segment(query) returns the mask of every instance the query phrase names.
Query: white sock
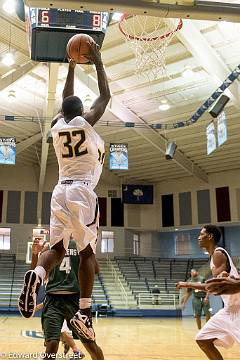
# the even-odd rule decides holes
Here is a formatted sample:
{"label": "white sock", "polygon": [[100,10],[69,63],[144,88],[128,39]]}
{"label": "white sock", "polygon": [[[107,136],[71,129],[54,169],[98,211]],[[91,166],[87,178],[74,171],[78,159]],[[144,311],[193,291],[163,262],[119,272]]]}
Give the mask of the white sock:
{"label": "white sock", "polygon": [[79,308],[82,309],[86,309],[91,307],[91,302],[92,302],[91,298],[80,298],[79,301]]}
{"label": "white sock", "polygon": [[45,269],[41,266],[37,266],[34,270],[35,273],[40,277],[42,281],[44,280],[46,276],[46,272]]}

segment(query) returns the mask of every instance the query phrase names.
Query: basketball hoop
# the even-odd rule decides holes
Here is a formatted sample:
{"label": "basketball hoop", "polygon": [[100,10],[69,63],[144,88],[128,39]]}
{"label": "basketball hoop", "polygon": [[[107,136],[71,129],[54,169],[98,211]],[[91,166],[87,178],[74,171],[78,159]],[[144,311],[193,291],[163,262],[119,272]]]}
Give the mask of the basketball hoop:
{"label": "basketball hoop", "polygon": [[147,76],[149,80],[153,80],[164,74],[166,69],[165,56],[167,47],[177,32],[182,28],[183,24],[182,19],[174,19],[170,22],[167,22],[165,18],[154,17],[143,15],[136,15],[130,16],[127,14],[123,14],[119,22],[119,28],[125,38],[131,45],[134,51],[136,60],[136,74]]}

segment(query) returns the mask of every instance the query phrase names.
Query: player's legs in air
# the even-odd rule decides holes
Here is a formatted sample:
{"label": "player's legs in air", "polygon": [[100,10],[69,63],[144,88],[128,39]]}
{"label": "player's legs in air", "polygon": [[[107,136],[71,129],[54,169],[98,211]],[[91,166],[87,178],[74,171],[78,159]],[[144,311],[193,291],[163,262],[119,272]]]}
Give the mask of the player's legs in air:
{"label": "player's legs in air", "polygon": [[34,314],[36,306],[36,302],[37,296],[40,286],[48,273],[56,266],[61,263],[66,251],[63,245],[63,241],[60,241],[50,249],[40,255],[37,266],[34,270],[27,271],[24,277],[24,281],[21,293],[18,300],[18,304],[19,310],[23,317],[28,318],[32,317]]}
{"label": "player's legs in air", "polygon": [[[92,326],[91,311],[92,292],[94,283],[95,275],[99,270],[95,255],[96,251],[97,234],[99,219],[99,214],[98,203],[96,195],[92,190],[87,188],[82,190],[77,196],[77,189],[68,193],[69,208],[71,209],[72,218],[73,238],[75,239],[80,256],[79,270],[78,274],[80,290],[79,310],[75,315],[71,321],[71,324],[77,334],[82,337],[93,340],[95,339],[94,331]],[[84,198],[86,203],[87,198],[88,208],[84,207]]]}

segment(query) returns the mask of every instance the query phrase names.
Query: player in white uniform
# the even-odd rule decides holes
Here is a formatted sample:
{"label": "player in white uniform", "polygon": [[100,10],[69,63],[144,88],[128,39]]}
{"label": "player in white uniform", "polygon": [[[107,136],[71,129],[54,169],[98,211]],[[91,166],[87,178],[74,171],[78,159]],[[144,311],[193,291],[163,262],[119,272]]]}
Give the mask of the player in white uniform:
{"label": "player in white uniform", "polygon": [[90,51],[89,59],[95,64],[98,78],[98,83],[100,95],[93,104],[89,112],[83,113],[82,101],[74,95],[74,72],[75,64],[70,61],[68,74],[63,94],[62,112],[52,121],[52,130],[53,142],[59,166],[59,183],[55,186],[52,196],[51,205],[50,238],[51,250],[44,252],[39,258],[36,269],[26,272],[23,287],[19,300],[19,309],[22,315],[27,318],[33,316],[36,304],[36,295],[41,279],[45,278],[46,274],[63,260],[69,241],[71,233],[77,244],[80,256],[79,276],[80,294],[79,310],[70,322],[80,336],[93,341],[95,337],[91,319],[91,298],[95,274],[99,269],[95,258],[99,212],[97,198],[94,189],[97,184],[101,174],[104,160],[104,142],[92,127],[102,117],[110,98],[110,92],[98,45],[89,43]]}
{"label": "player in white uniform", "polygon": [[[223,360],[223,357],[215,346],[230,347],[236,342],[240,343],[240,294],[236,294],[232,295],[223,295],[222,299],[224,303],[224,308],[217,312],[204,326],[197,334],[196,339],[197,344],[210,360]],[[225,273],[229,274],[231,276],[238,276],[237,270],[233,263],[231,258],[225,249],[217,246],[220,240],[221,236],[220,230],[215,225],[205,225],[202,229],[198,238],[200,247],[206,249],[211,257],[211,261],[210,265],[213,277],[216,277]],[[177,285],[178,288],[190,288],[202,290],[206,290],[206,284],[179,282]]]}

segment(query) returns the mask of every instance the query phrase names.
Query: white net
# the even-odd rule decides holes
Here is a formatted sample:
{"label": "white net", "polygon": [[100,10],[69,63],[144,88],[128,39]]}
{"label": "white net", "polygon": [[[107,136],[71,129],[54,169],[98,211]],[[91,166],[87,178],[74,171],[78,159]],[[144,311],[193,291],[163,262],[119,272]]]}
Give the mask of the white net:
{"label": "white net", "polygon": [[140,15],[128,16],[124,15],[119,24],[120,31],[124,34],[126,40],[130,43],[135,54],[136,62],[136,72],[137,74],[146,76],[149,80],[155,80],[166,73],[166,50],[169,44],[178,31],[182,26],[182,20],[176,19],[172,19],[169,21],[164,18],[146,16]]}

